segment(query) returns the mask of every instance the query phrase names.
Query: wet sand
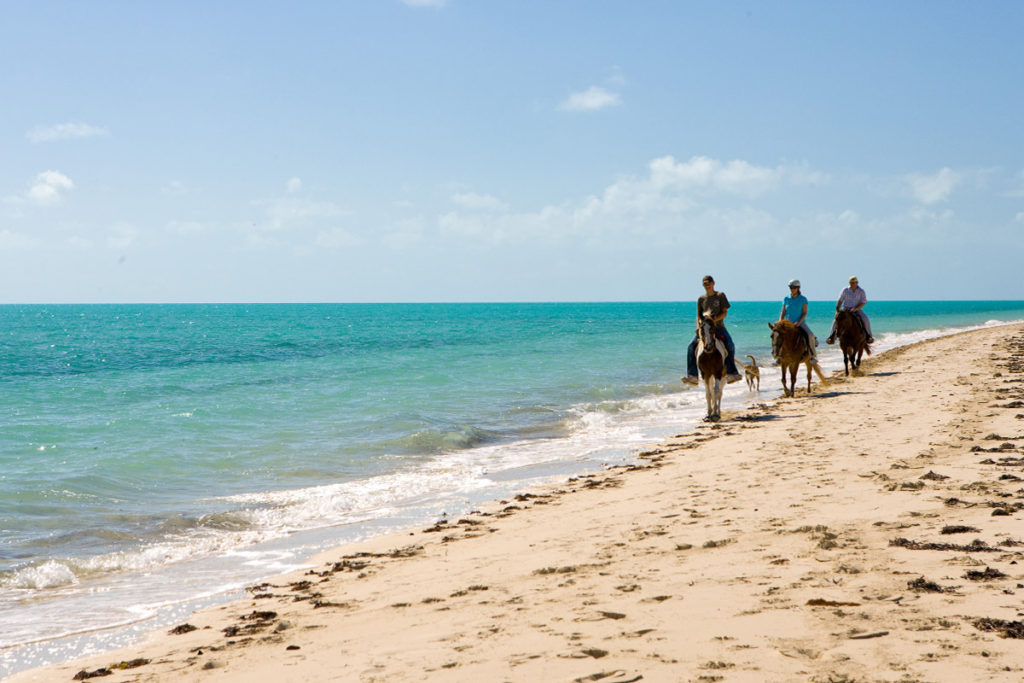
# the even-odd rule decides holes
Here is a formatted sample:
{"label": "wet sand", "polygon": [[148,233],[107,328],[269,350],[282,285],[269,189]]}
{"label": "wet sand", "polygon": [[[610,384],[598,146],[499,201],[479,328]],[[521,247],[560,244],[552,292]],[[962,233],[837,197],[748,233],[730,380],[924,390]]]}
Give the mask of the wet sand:
{"label": "wet sand", "polygon": [[732,415],[642,451],[636,464],[562,482],[425,528],[327,552],[315,559],[315,568],[251,587],[247,599],[197,613],[172,633],[162,632],[131,648],[15,675],[11,681],[64,681],[109,670],[103,681],[641,681],[1016,681],[1024,679],[1024,474],[1024,326],[1015,325],[970,332],[904,347],[866,361],[859,377],[834,377],[827,385]]}

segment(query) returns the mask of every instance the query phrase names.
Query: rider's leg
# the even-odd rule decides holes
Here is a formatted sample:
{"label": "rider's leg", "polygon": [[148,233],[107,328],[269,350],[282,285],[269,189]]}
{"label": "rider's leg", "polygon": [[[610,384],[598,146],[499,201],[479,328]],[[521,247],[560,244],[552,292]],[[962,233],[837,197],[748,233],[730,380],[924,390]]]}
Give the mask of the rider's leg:
{"label": "rider's leg", "polygon": [[699,338],[696,334],[690,343],[687,350],[687,377],[682,381],[692,378],[694,382],[687,382],[695,384],[697,376],[696,349],[699,342]]}
{"label": "rider's leg", "polygon": [[717,330],[722,334],[727,352],[725,363],[726,375],[735,376],[738,380],[739,376],[735,361],[735,346],[730,334],[725,327],[721,327]]}
{"label": "rider's leg", "polygon": [[826,341],[829,344],[834,344],[837,332],[836,329],[837,322],[837,318],[834,318],[832,324],[831,330],[829,335]]}
{"label": "rider's leg", "polygon": [[865,313],[861,310],[856,310],[857,313],[864,327],[865,332],[867,335],[869,344],[874,341],[869,320]]}
{"label": "rider's leg", "polygon": [[816,355],[817,339],[805,321],[801,324],[800,329],[805,335],[810,353],[812,359],[816,359]]}

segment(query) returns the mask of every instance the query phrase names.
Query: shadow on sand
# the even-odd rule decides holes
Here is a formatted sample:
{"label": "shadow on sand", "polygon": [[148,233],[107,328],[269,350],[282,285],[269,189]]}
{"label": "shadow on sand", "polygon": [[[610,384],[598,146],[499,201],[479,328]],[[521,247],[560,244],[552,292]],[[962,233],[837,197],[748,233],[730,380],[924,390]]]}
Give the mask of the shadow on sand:
{"label": "shadow on sand", "polygon": [[835,398],[841,396],[863,394],[868,392],[852,391],[831,391],[812,394],[808,398],[820,399],[825,398]]}

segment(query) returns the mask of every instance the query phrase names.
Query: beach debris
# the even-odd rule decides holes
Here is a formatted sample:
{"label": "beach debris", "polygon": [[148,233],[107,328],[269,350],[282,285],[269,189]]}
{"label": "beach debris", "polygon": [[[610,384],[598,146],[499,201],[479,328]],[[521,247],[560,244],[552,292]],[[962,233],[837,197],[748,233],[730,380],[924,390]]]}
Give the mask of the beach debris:
{"label": "beach debris", "polygon": [[624,670],[612,670],[614,671],[600,672],[574,679],[574,683],[632,683],[643,679],[642,675],[635,672],[631,672]]}
{"label": "beach debris", "polygon": [[730,668],[734,668],[735,664],[729,662],[719,661],[709,661],[701,664],[699,668],[709,670],[721,670]]}
{"label": "beach debris", "polygon": [[890,541],[889,545],[893,546],[906,548],[912,550],[933,550],[967,552],[1001,552],[998,548],[989,547],[983,540],[976,539],[968,545],[959,545],[944,543],[924,542],[913,541],[901,537]]}
{"label": "beach debris", "polygon": [[910,590],[921,593],[927,592],[942,593],[952,592],[954,588],[944,588],[937,583],[926,579],[922,576],[914,580],[908,581],[907,585]]}
{"label": "beach debris", "polygon": [[608,619],[617,620],[625,618],[626,616],[625,614],[616,612],[608,611],[599,611],[599,614],[604,618]]}
{"label": "beach debris", "polygon": [[252,635],[261,632],[271,625],[277,617],[277,613],[272,611],[261,611],[255,610],[249,614],[241,616],[240,620],[248,623],[241,625],[234,625],[226,627],[222,630],[227,637],[234,637],[240,635]]}
{"label": "beach debris", "polygon": [[113,674],[115,670],[124,670],[136,668],[149,664],[152,660],[143,658],[137,658],[130,660],[122,661],[118,663],[96,669],[92,671],[82,670],[75,674],[73,678],[76,681],[108,676]]}
{"label": "beach debris", "polygon": [[193,631],[198,630],[198,627],[188,623],[184,623],[177,626],[167,632],[171,635],[181,635]]}
{"label": "beach debris", "polygon": [[878,631],[876,632],[858,634],[849,635],[849,639],[854,640],[859,640],[870,639],[889,635],[889,631]]}
{"label": "beach debris", "polygon": [[833,607],[860,606],[860,603],[854,602],[835,601],[818,598],[807,600],[806,605],[814,607]]}
{"label": "beach debris", "polygon": [[150,664],[148,663],[152,660],[144,658],[137,658],[132,660],[122,661],[109,667],[112,669],[123,670],[136,668]]}
{"label": "beach debris", "polygon": [[1020,639],[1024,639],[1024,624],[1020,621],[1010,621],[998,619],[986,618],[980,618],[973,621],[972,625],[979,630],[987,632],[995,632],[1003,638]]}
{"label": "beach debris", "polygon": [[538,569],[533,571],[533,575],[542,575],[557,574],[572,573],[577,571],[577,566],[563,566],[561,567],[549,567]]}
{"label": "beach debris", "polygon": [[349,608],[353,607],[353,604],[349,602],[339,602],[315,599],[310,602],[315,610],[316,609],[329,607],[344,608]]}
{"label": "beach debris", "polygon": [[80,681],[98,677],[102,677],[111,675],[114,673],[105,667],[102,667],[91,672],[83,669],[74,675],[73,680]]}
{"label": "beach debris", "polygon": [[598,648],[590,648],[582,650],[582,654],[597,659],[602,658],[608,655],[609,651]]}
{"label": "beach debris", "polygon": [[1007,575],[997,569],[986,566],[983,571],[971,570],[967,571],[963,578],[974,581],[984,581],[1002,578],[1007,578]]}
{"label": "beach debris", "polygon": [[933,471],[929,470],[929,472],[921,476],[920,479],[925,480],[938,481],[942,481],[950,478],[949,476],[936,473]]}
{"label": "beach debris", "polygon": [[947,525],[941,529],[940,533],[944,535],[977,532],[981,530],[973,526],[961,525]]}

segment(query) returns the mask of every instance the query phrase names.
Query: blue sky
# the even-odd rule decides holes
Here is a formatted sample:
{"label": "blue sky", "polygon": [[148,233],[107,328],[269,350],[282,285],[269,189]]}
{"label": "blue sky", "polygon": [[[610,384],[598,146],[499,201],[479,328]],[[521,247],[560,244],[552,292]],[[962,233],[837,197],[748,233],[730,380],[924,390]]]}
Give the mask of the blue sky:
{"label": "blue sky", "polygon": [[343,2],[50,2],[0,4],[0,292],[0,302],[689,300],[700,294],[700,276],[709,271],[732,299],[781,299],[788,279],[798,276],[811,299],[833,299],[852,273],[876,299],[1024,299],[1020,262],[1024,257],[1024,53],[1024,2],[649,2],[493,0],[350,0]]}

